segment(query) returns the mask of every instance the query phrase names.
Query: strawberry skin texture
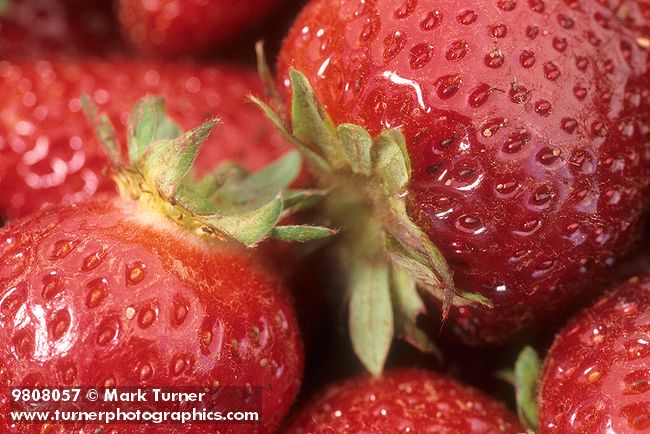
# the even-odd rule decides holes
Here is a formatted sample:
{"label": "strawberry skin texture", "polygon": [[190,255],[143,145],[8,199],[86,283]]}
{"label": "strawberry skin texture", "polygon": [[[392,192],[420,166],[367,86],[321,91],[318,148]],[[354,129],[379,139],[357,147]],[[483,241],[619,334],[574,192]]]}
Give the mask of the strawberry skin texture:
{"label": "strawberry skin texture", "polygon": [[280,1],[276,0],[193,0],[180,2],[176,0],[164,0],[153,3],[145,0],[119,0],[117,8],[122,31],[129,42],[138,50],[148,54],[170,56],[201,54],[252,27],[272,9]]}
{"label": "strawberry skin texture", "polygon": [[650,427],[650,275],[631,279],[574,317],[556,337],[546,359],[539,395],[539,433],[596,433],[605,432],[628,433],[647,432]]}
{"label": "strawberry skin texture", "polygon": [[[375,135],[385,128],[402,128],[414,171],[408,190],[409,214],[442,251],[452,270],[458,291],[478,293],[493,301],[494,310],[480,306],[453,308],[446,326],[468,344],[499,343],[573,305],[596,287],[592,284],[633,242],[645,213],[648,193],[650,157],[648,145],[650,96],[645,41],[638,42],[640,22],[621,23],[614,12],[596,1],[482,0],[475,2],[367,1],[312,0],[301,13],[285,41],[277,63],[280,83],[289,94],[288,68],[293,67],[307,75],[318,96],[335,123],[349,122],[361,125]],[[643,17],[638,4],[628,3],[629,17]]]}
{"label": "strawberry skin texture", "polygon": [[[7,387],[30,385],[93,386],[158,385],[179,386],[183,385],[264,386],[261,425],[243,424],[219,427],[230,432],[271,432],[279,423],[291,404],[300,384],[303,363],[302,346],[292,306],[287,293],[277,277],[264,268],[242,248],[226,242],[209,243],[167,219],[137,207],[134,203],[111,197],[97,197],[86,204],[49,209],[13,223],[1,232],[0,256],[4,265],[0,269],[0,372],[2,397],[10,397]],[[197,426],[175,426],[171,432],[188,432]],[[203,432],[213,431],[215,426],[203,425]],[[133,424],[134,433],[144,429]],[[9,426],[2,432],[14,432]]]}
{"label": "strawberry skin texture", "polygon": [[102,192],[115,191],[112,179],[102,174],[106,159],[88,121],[81,111],[79,97],[85,93],[110,115],[117,130],[117,137],[124,137],[129,112],[137,100],[147,94],[159,95],[166,99],[168,112],[184,128],[190,128],[214,116],[220,117],[221,123],[203,147],[194,168],[201,175],[221,161],[231,158],[251,170],[256,170],[289,149],[289,145],[267,122],[257,109],[246,101],[249,93],[262,93],[262,84],[254,71],[241,67],[201,67],[190,64],[175,65],[114,59],[110,62],[86,60],[77,62],[15,61],[0,62],[0,92],[3,96],[3,108],[0,122],[0,214],[10,219],[26,215],[48,204],[81,200]]}
{"label": "strawberry skin texture", "polygon": [[436,373],[413,369],[396,369],[385,372],[381,378],[366,376],[356,378],[331,386],[299,412],[285,433],[292,434],[366,433],[385,434],[401,432],[434,433],[520,433],[524,431],[513,414],[501,404],[474,389],[460,384]]}
{"label": "strawberry skin texture", "polygon": [[87,54],[100,55],[123,51],[118,29],[114,21],[111,0],[90,1],[86,0],[12,0],[9,10],[0,17],[0,54],[3,58],[12,57],[33,57],[52,54],[77,55]]}

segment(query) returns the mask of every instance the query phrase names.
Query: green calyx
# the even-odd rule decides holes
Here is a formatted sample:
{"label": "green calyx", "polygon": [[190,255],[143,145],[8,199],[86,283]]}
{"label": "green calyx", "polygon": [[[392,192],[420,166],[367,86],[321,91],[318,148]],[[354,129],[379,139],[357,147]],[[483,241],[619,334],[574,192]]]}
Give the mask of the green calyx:
{"label": "green calyx", "polygon": [[536,351],[531,346],[525,346],[519,354],[515,363],[513,370],[502,371],[498,373],[499,377],[513,386],[515,390],[515,397],[517,408],[518,417],[524,427],[534,432],[538,427],[538,407],[537,402],[541,365],[539,357]]}
{"label": "green calyx", "polygon": [[[374,138],[361,126],[350,124],[335,125],[303,74],[291,69],[292,103],[289,125],[268,105],[256,98],[252,98],[275,125],[302,153],[310,170],[322,188],[330,191],[325,201],[326,219],[341,229],[340,258],[347,282],[349,301],[349,323],[352,343],[356,353],[369,372],[375,375],[381,374],[393,337],[401,337],[423,351],[437,353],[437,349],[417,323],[417,317],[426,311],[421,291],[442,301],[444,321],[452,305],[464,305],[475,302],[490,305],[489,300],[477,294],[460,294],[456,292],[451,271],[439,249],[408,215],[405,198],[411,177],[411,165],[404,138],[399,130],[386,130]],[[261,60],[262,76],[267,69]]]}
{"label": "green calyx", "polygon": [[279,226],[279,222],[286,216],[311,204],[322,198],[322,192],[311,190],[291,190],[290,186],[300,172],[301,158],[297,152],[290,152],[259,171],[252,173],[232,162],[223,162],[211,173],[198,180],[192,173],[192,166],[200,147],[219,120],[214,119],[184,133],[178,127],[165,113],[163,99],[147,95],[137,103],[130,115],[127,128],[128,160],[124,161],[114,128],[106,114],[101,114],[88,97],[84,96],[82,102],[84,112],[94,127],[97,136],[105,148],[112,166],[113,174],[123,196],[133,199],[161,212],[179,224],[207,237],[232,238],[248,246],[253,246],[264,239],[272,237],[288,241],[307,241],[326,237],[335,233],[331,229],[315,226]]}

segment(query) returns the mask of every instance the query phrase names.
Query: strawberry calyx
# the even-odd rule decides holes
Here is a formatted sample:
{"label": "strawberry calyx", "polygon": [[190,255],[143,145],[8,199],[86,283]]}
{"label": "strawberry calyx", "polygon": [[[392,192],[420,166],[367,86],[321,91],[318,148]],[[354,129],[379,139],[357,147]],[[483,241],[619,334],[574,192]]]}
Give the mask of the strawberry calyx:
{"label": "strawberry calyx", "polygon": [[[349,327],[354,350],[369,372],[378,376],[382,371],[393,337],[397,335],[424,352],[436,352],[435,346],[417,324],[417,317],[426,311],[420,290],[442,301],[444,321],[452,305],[464,305],[475,302],[489,304],[488,300],[479,295],[458,293],[454,285],[452,273],[440,250],[408,215],[405,198],[411,175],[411,165],[403,134],[397,129],[385,130],[374,138],[359,125],[347,124],[335,125],[321,104],[304,74],[294,69],[290,73],[292,96],[290,122],[285,123],[282,116],[270,106],[257,98],[253,98],[277,128],[301,151],[312,174],[321,189],[329,191],[324,203],[326,220],[342,230],[339,254],[349,293]],[[263,78],[266,69],[260,68]]]}
{"label": "strawberry calyx", "polygon": [[201,235],[221,239],[232,238],[248,246],[253,246],[267,238],[301,242],[330,236],[335,232],[326,227],[297,225],[283,226],[278,223],[289,215],[319,200],[323,193],[315,190],[298,190],[289,188],[300,172],[301,158],[296,151],[290,152],[255,173],[250,172],[233,162],[227,161],[217,166],[213,172],[198,180],[192,172],[192,166],[200,147],[217,123],[218,119],[212,119],[184,133],[165,113],[163,99],[147,95],[141,99],[132,110],[127,125],[128,159],[124,159],[115,132],[108,115],[100,113],[88,97],[84,96],[82,102],[84,112],[92,124],[109,157],[112,173],[122,196],[139,202],[150,209],[159,211],[179,224]]}
{"label": "strawberry calyx", "polygon": [[514,387],[516,404],[518,417],[522,425],[533,432],[538,428],[538,392],[541,370],[541,365],[539,357],[535,349],[530,346],[525,346],[518,355],[513,370],[502,371],[498,373],[498,377],[509,383]]}

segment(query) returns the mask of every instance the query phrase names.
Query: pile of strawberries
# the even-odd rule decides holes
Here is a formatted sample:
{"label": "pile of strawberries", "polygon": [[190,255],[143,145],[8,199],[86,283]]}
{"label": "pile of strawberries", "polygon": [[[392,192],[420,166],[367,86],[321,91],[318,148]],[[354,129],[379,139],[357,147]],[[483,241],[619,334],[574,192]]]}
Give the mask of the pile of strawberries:
{"label": "pile of strawberries", "polygon": [[[650,433],[650,251],[646,223],[650,202],[650,4],[645,0],[307,0],[0,0],[0,395],[0,433],[226,432],[231,433]],[[9,418],[12,388],[170,386],[262,388],[261,419],[255,423],[183,424],[18,423]]]}

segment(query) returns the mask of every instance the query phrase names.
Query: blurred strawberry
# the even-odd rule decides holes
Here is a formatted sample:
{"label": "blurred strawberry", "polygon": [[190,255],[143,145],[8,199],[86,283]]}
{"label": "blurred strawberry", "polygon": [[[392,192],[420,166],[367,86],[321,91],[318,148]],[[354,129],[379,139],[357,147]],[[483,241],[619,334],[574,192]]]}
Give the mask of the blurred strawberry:
{"label": "blurred strawberry", "polygon": [[219,161],[232,158],[250,170],[261,167],[288,149],[288,144],[246,99],[249,93],[262,93],[262,85],[255,72],[245,68],[225,66],[201,67],[190,64],[177,65],[115,60],[110,62],[98,61],[61,62],[31,61],[0,62],[0,93],[3,97],[3,107],[0,115],[0,213],[9,219],[25,215],[49,203],[66,202],[87,198],[99,192],[115,191],[113,182],[102,174],[105,156],[81,110],[79,98],[84,92],[109,113],[118,131],[118,137],[123,137],[129,110],[138,99],[147,93],[165,97],[171,116],[185,128],[195,125],[212,116],[219,116],[222,120],[215,135],[207,141],[196,164],[196,170],[201,174],[210,169]]}
{"label": "blurred strawberry", "polygon": [[111,0],[9,0],[4,2],[7,6],[4,12],[0,11],[0,55],[4,58],[11,56],[34,56],[55,53],[74,55],[79,54],[101,55],[116,51],[121,47],[120,40],[113,16]]}
{"label": "blurred strawberry", "polygon": [[118,15],[124,35],[137,50],[150,54],[168,56],[175,56],[201,54],[220,45],[225,41],[256,25],[272,8],[278,4],[280,0],[194,0],[181,2],[177,0],[118,0]]}
{"label": "blurred strawberry", "polygon": [[368,376],[357,377],[329,387],[298,413],[288,429],[283,432],[292,434],[367,433],[385,434],[401,432],[429,433],[520,433],[524,431],[513,414],[501,404],[492,400],[478,391],[432,372],[409,369],[388,370],[381,379]]}

